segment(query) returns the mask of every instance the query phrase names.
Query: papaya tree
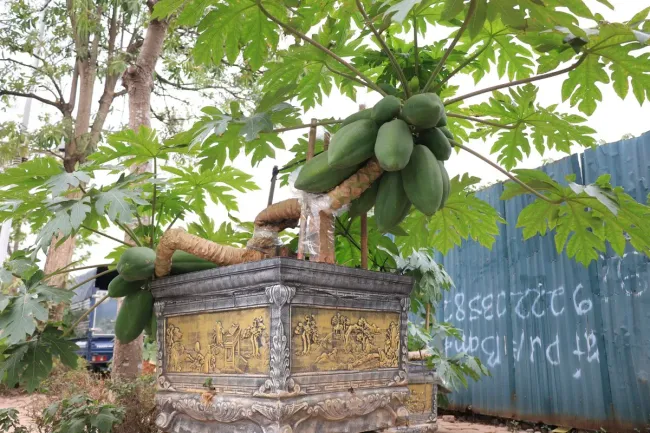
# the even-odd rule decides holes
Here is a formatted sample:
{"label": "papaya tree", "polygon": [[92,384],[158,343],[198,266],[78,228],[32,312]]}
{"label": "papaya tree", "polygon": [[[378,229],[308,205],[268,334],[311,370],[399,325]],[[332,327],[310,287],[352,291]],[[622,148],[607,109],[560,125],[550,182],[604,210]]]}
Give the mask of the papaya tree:
{"label": "papaya tree", "polygon": [[[150,279],[167,275],[185,261],[182,251],[219,266],[296,253],[300,248],[285,229],[296,227],[306,218],[306,230],[333,234],[333,255],[308,250],[314,260],[336,261],[349,266],[360,266],[358,213],[375,210],[368,220],[371,270],[410,272],[418,281],[413,294],[413,312],[423,318],[409,326],[413,349],[428,348],[428,360],[461,384],[465,375],[476,378],[485,371],[475,358],[448,359],[432,343],[432,333],[459,337],[452,326],[427,320],[433,312],[423,307],[439,299],[440,290],[451,285],[443,271],[420,250],[434,248],[444,253],[469,238],[491,247],[502,219],[497,212],[473,193],[480,179],[466,174],[446,179],[444,161],[464,154],[481,159],[510,178],[502,199],[530,193],[535,198],[519,219],[526,237],[552,232],[558,249],[586,265],[609,245],[620,254],[627,244],[650,255],[649,207],[635,201],[605,175],[591,186],[561,183],[536,170],[517,170],[517,166],[530,151],[560,150],[568,153],[572,145],[594,145],[593,131],[579,114],[559,112],[557,105],[543,107],[536,98],[545,78],[564,77],[562,98],[589,116],[603,97],[597,85],[611,83],[621,98],[632,92],[641,104],[648,98],[650,68],[646,52],[649,8],[619,24],[591,12],[583,1],[524,0],[356,1],[191,1],[162,0],[154,6],[153,19],[168,19],[177,29],[198,28],[192,54],[197,65],[215,65],[242,59],[251,70],[259,72],[262,94],[255,107],[204,107],[202,117],[189,129],[161,144],[149,128],[119,132],[91,158],[94,162],[78,171],[117,170],[106,164],[122,160],[122,167],[179,152],[193,161],[189,168],[165,167],[174,182],[143,182],[151,174],[125,174],[111,187],[98,186],[58,214],[48,229],[63,236],[73,234],[82,224],[100,232],[107,224],[117,224],[142,246],[155,251],[155,266],[143,266],[137,276],[129,273],[134,261],[149,262],[153,251],[137,250],[125,255],[122,246],[113,256],[123,279],[138,281],[136,289],[147,289]],[[244,152],[255,165],[285,146],[280,133],[320,125],[333,133],[328,150],[323,142],[308,150],[317,154],[306,163],[307,141],[302,139],[290,149],[294,155],[281,180],[300,191],[300,197],[273,204],[258,214],[244,235],[225,225],[219,233],[189,225],[194,233],[170,226],[205,204],[206,195],[228,206],[235,203],[216,178],[236,189],[238,182],[229,177],[230,163]],[[38,322],[21,324],[14,313],[23,300],[14,295],[2,304],[0,323],[17,330],[0,373],[11,371],[11,380],[31,380],[27,352],[49,338]],[[304,111],[323,103],[334,87],[353,100],[362,86],[382,96],[377,106],[344,119],[337,114],[304,125],[297,116],[296,104]],[[23,257],[16,255],[4,274],[19,277],[22,290],[46,304],[48,296],[33,292],[46,275],[32,280],[35,270],[21,273]],[[30,170],[22,183],[6,183],[16,193],[30,185],[48,193],[54,171],[42,175]],[[499,164],[465,145],[471,137],[490,142]],[[118,333],[126,342],[147,328],[147,323],[117,318],[127,326]],[[427,32],[446,27],[450,35],[429,45],[422,42]],[[466,91],[453,83],[461,75],[471,75],[477,83]],[[481,86],[490,70],[505,81],[495,86]],[[64,206],[66,202],[41,200],[33,209]],[[122,216],[132,223],[147,212],[151,218],[131,229]],[[43,357],[63,356],[46,346]],[[303,165],[295,180],[286,171]],[[55,330],[63,334],[70,324],[55,324]],[[151,311],[148,298],[141,310]],[[329,236],[316,236],[326,245]]]}
{"label": "papaya tree", "polygon": [[[551,149],[569,153],[572,146],[594,146],[594,130],[586,125],[586,117],[603,101],[599,85],[611,84],[621,99],[632,93],[640,105],[650,97],[650,60],[646,49],[650,40],[649,7],[619,24],[591,11],[585,1],[479,0],[418,0],[325,2],[260,0],[207,2],[162,0],[155,8],[154,16],[174,16],[185,25],[197,25],[200,30],[193,53],[199,65],[240,57],[261,71],[263,97],[251,118],[258,118],[256,128],[241,134],[243,119],[213,110],[172,141],[200,147],[203,164],[223,163],[233,146],[268,146],[276,133],[295,127],[273,123],[269,109],[274,104],[292,102],[307,110],[323,103],[334,87],[353,100],[360,87],[384,96],[375,107],[343,119],[322,119],[305,126],[324,125],[334,133],[329,149],[306,163],[293,186],[309,195],[272,205],[255,218],[256,232],[245,249],[222,248],[202,243],[177,229],[164,235],[158,249],[156,275],[166,275],[174,249],[181,248],[222,265],[254,260],[274,254],[272,234],[297,225],[302,217],[333,216],[350,203],[352,209],[370,210],[374,206],[374,223],[369,231],[398,233],[395,244],[403,254],[432,247],[444,253],[469,238],[490,248],[503,220],[493,208],[472,193],[481,178],[465,175],[447,179],[444,160],[466,155],[480,159],[509,178],[503,200],[527,193],[536,198],[521,214],[518,223],[527,238],[552,232],[557,249],[587,266],[609,245],[621,255],[627,243],[645,254],[650,254],[650,238],[647,234],[650,209],[610,183],[609,175],[602,176],[592,185],[563,184],[536,170],[517,169],[517,165],[534,150],[541,155]],[[557,77],[564,80],[558,99],[575,108],[566,113],[538,102],[538,94],[546,79]],[[347,215],[334,221],[337,244],[354,243],[350,232],[356,221]],[[498,164],[465,144],[476,137],[490,143],[489,153],[496,156]],[[444,26],[449,37],[423,44],[429,31],[437,33]],[[475,83],[470,90],[454,84],[463,75],[469,75]],[[415,308],[431,299],[430,293],[416,291]],[[304,162],[305,145],[295,145],[296,162]],[[481,85],[491,73],[504,81],[496,85]],[[348,264],[357,264],[348,256],[337,258]],[[375,269],[386,269],[386,263],[373,262]]]}

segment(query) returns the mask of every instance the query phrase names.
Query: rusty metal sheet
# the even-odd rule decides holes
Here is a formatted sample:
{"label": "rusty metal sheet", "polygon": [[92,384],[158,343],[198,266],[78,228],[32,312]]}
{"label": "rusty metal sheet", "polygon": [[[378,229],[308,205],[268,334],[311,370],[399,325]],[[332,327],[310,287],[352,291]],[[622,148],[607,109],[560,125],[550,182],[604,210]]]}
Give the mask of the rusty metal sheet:
{"label": "rusty metal sheet", "polygon": [[[507,221],[491,251],[469,241],[440,259],[456,283],[456,289],[445,295],[437,314],[439,320],[450,321],[463,330],[464,342],[448,341],[442,343],[448,355],[465,352],[478,356],[493,375],[450,395],[451,407],[460,411],[471,407],[473,412],[577,428],[627,432],[645,428],[650,421],[650,259],[629,247],[622,258],[609,251],[587,268],[556,252],[552,236],[536,237],[525,241],[516,224],[520,212],[533,199],[523,196],[502,203],[498,199],[503,185],[496,184],[480,192],[480,197],[496,207]],[[577,183],[591,183],[602,173],[612,173],[612,184],[622,187],[639,201],[645,202],[650,191],[650,132],[641,137],[598,147],[543,166],[543,170],[562,183],[567,175],[573,175]]]}

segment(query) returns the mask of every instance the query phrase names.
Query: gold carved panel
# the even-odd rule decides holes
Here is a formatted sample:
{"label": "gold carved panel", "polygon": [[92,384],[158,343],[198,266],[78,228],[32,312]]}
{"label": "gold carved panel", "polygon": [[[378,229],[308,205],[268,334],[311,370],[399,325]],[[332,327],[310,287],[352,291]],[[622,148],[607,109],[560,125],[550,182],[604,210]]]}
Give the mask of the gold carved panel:
{"label": "gold carved panel", "polygon": [[291,364],[293,373],[346,370],[367,370],[381,368],[398,368],[400,313],[339,309],[295,307],[291,311],[291,323],[292,343]]}
{"label": "gold carved panel", "polygon": [[184,373],[237,374],[267,374],[269,370],[269,339],[270,313],[268,308],[251,308],[224,312],[206,313],[170,317],[166,318],[165,341],[166,371]]}
{"label": "gold carved panel", "polygon": [[408,387],[410,391],[410,395],[405,404],[410,413],[415,414],[429,413],[432,411],[433,403],[432,398],[433,388],[433,384],[429,383],[424,384],[409,384]]}

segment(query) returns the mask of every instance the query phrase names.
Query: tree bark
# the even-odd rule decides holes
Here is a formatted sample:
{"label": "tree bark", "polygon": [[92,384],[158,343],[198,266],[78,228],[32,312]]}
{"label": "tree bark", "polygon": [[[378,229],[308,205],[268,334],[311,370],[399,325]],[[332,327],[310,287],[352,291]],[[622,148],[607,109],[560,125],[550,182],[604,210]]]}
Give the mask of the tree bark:
{"label": "tree bark", "polygon": [[[168,25],[166,21],[152,20],[149,24],[140,52],[134,65],[129,66],[122,78],[123,84],[127,90],[129,98],[129,127],[135,131],[144,126],[150,127],[151,95],[153,88],[153,76],[156,64],[162,52],[162,48]],[[130,343],[122,344],[116,338],[115,342],[112,373],[113,377],[118,380],[130,380],[138,376],[142,359],[142,348],[143,340],[141,336]],[[148,164],[132,167],[132,171],[139,172],[148,170]],[[127,235],[126,240],[130,240]]]}

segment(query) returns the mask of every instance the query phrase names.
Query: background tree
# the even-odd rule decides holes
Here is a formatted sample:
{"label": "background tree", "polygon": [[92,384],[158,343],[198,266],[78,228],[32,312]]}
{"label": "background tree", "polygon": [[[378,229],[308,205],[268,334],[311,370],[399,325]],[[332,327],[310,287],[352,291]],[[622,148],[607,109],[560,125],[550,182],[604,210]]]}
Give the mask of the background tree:
{"label": "background tree", "polygon": [[[61,158],[66,172],[71,173],[96,149],[106,128],[119,126],[119,120],[114,119],[112,125],[106,123],[116,100],[127,93],[128,87],[135,88],[132,77],[141,73],[142,63],[137,64],[140,53],[149,49],[145,32],[149,18],[149,5],[139,1],[113,2],[98,0],[55,0],[39,3],[11,0],[0,12],[0,95],[6,106],[25,98],[40,102],[47,108],[36,128],[24,131],[15,121],[0,122],[1,156],[6,160],[18,155],[26,156],[31,153],[54,155]],[[161,101],[156,117],[161,121],[162,130],[178,127],[192,109],[179,95],[187,91],[195,91],[203,97],[218,100],[225,105],[232,99],[244,99],[249,92],[254,77],[244,78],[237,67],[228,68],[223,65],[196,67],[187,62],[189,34],[178,33],[167,45],[163,38],[155,42],[160,45],[156,59],[164,52],[164,70],[153,80],[153,64],[146,71],[151,77],[148,82]],[[49,251],[46,272],[52,272],[69,264],[74,253],[75,237],[70,237],[64,242],[55,241],[56,247]],[[65,285],[65,275],[54,276],[51,283],[61,287]]]}

